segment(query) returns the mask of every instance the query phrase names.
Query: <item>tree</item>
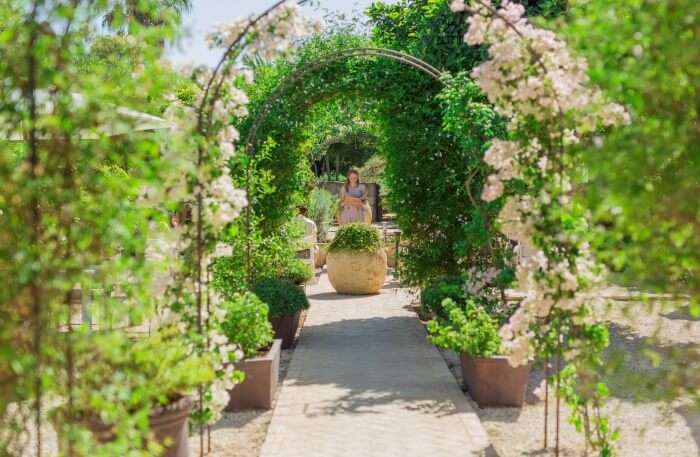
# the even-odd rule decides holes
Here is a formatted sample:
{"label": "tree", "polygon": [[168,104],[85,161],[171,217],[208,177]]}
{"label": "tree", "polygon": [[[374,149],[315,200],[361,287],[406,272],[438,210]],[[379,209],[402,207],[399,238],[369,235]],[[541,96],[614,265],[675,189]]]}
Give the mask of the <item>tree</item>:
{"label": "tree", "polygon": [[121,34],[128,34],[134,26],[151,27],[164,25],[171,22],[179,23],[182,15],[192,9],[192,0],[119,0],[103,18],[102,25]]}

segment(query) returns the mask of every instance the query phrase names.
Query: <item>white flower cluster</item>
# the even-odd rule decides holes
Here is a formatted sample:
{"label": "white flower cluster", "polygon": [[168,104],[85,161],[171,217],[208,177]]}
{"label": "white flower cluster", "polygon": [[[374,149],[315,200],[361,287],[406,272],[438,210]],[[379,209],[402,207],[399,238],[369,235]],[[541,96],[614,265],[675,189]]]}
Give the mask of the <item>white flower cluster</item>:
{"label": "white flower cluster", "polygon": [[[590,85],[587,74],[588,67],[585,59],[573,57],[564,42],[551,31],[535,27],[525,16],[524,5],[507,0],[495,7],[490,0],[472,0],[473,12],[469,19],[469,28],[464,41],[471,45],[488,45],[490,59],[475,69],[472,75],[499,112],[517,123],[522,117],[531,116],[540,121],[551,121],[564,114],[575,113],[581,117],[580,128],[590,131],[600,124],[611,126],[629,121],[629,115],[620,105],[606,104],[600,91]],[[469,7],[461,0],[451,3],[452,11],[466,11]]]}
{"label": "white flower cluster", "polygon": [[245,92],[238,88],[231,82],[224,88],[219,98],[214,102],[212,114],[214,120],[225,124],[229,122],[232,116],[239,118],[247,117],[248,113],[247,107],[249,100]]}
{"label": "white flower cluster", "polygon": [[[296,2],[290,0],[274,10],[251,28],[250,33],[255,39],[247,43],[247,52],[265,59],[274,58],[277,54],[285,52],[297,38],[310,33],[318,33],[323,29],[324,25],[322,21],[305,17],[301,14],[301,10]],[[206,36],[209,48],[227,48],[238,39],[245,30],[253,22],[253,17],[241,18],[229,24],[216,26],[212,32]]]}
{"label": "white flower cluster", "polygon": [[[519,265],[516,273],[519,283],[526,286],[527,294],[517,310],[511,317],[508,323],[501,328],[500,333],[510,363],[514,366],[523,365],[534,357],[531,341],[534,336],[533,328],[537,327],[541,331],[547,331],[546,319],[555,307],[560,310],[575,312],[577,325],[595,323],[595,311],[601,298],[589,292],[602,285],[603,277],[589,251],[587,246],[584,242],[579,248],[579,254],[573,266],[566,260],[552,263],[541,250],[527,258]],[[554,280],[552,285],[546,285],[544,281],[540,280],[542,276]]]}
{"label": "white flower cluster", "polygon": [[[471,45],[488,45],[490,59],[472,71],[472,76],[499,113],[509,118],[511,129],[516,130],[527,118],[533,118],[542,123],[558,124],[564,116],[573,127],[560,129],[551,140],[572,144],[578,143],[583,135],[592,134],[599,126],[611,126],[629,123],[629,114],[621,105],[606,102],[600,91],[589,83],[586,59],[573,57],[564,42],[551,31],[535,27],[525,18],[525,8],[520,4],[507,0],[497,7],[492,5],[491,0],[472,0],[469,7],[463,0],[451,2],[451,9],[456,12],[470,10],[469,28],[464,40]],[[491,201],[501,196],[504,189],[504,182],[519,175],[517,164],[533,152],[519,143],[496,140],[487,152],[485,160],[499,171],[488,177],[482,196],[484,200]],[[534,145],[536,151],[539,145]]]}
{"label": "white flower cluster", "polygon": [[518,175],[518,164],[516,160],[520,149],[519,143],[497,139],[494,139],[490,147],[486,152],[483,160],[498,171],[497,173],[489,176],[481,196],[484,201],[492,201],[498,198],[503,194],[504,188],[504,181],[512,179]]}
{"label": "white flower cluster", "polygon": [[207,183],[205,187],[203,202],[204,202],[204,220],[215,230],[219,230],[239,216],[242,209],[247,206],[247,199],[245,191],[240,189],[235,188],[228,169],[224,168],[223,173],[217,178]]}
{"label": "white flower cluster", "polygon": [[[606,102],[601,92],[589,83],[587,62],[572,55],[564,42],[551,31],[535,27],[525,16],[525,7],[510,0],[494,2],[490,0],[454,0],[450,5],[453,12],[470,12],[469,28],[464,38],[469,45],[488,45],[490,59],[472,71],[472,76],[499,113],[509,118],[509,130],[514,131],[527,131],[527,122],[534,120],[549,130],[547,142],[565,147],[579,143],[584,136],[594,133],[597,128],[630,123],[629,115],[622,106]],[[534,356],[532,342],[533,338],[548,331],[547,318],[554,309],[571,312],[582,323],[593,315],[590,298],[584,294],[603,280],[586,244],[564,233],[547,235],[536,223],[542,220],[543,209],[555,204],[566,205],[573,187],[559,161],[563,160],[534,138],[526,142],[495,140],[485,154],[484,161],[496,170],[487,180],[482,196],[484,201],[492,201],[504,195],[504,182],[518,177],[540,192],[535,196],[509,197],[499,215],[500,230],[509,238],[531,248],[535,230],[540,239],[550,236],[553,245],[565,246],[569,254],[548,258],[544,252],[538,251],[521,262],[517,270],[518,282],[528,293],[509,322],[500,330],[512,365],[524,364]]]}
{"label": "white flower cluster", "polygon": [[478,295],[485,296],[488,298],[496,298],[491,296],[495,293],[493,286],[494,281],[500,272],[497,268],[492,267],[485,270],[477,269],[479,268],[472,268],[467,271],[467,279],[465,287],[467,292],[471,295]]}

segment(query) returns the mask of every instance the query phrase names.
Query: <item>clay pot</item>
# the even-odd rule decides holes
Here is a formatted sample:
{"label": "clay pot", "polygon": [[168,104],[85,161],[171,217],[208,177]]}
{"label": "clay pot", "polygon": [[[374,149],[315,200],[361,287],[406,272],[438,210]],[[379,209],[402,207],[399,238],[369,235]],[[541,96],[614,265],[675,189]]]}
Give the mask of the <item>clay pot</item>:
{"label": "clay pot", "polygon": [[374,252],[356,251],[345,250],[328,253],[327,262],[328,276],[331,284],[338,293],[352,295],[364,295],[377,293],[383,286],[386,278],[387,260],[386,254],[383,249]]}
{"label": "clay pot", "polygon": [[384,249],[386,254],[387,260],[387,266],[391,268],[395,268],[396,266],[396,247],[392,245],[393,246],[386,246]]}
{"label": "clay pot", "polygon": [[319,244],[319,249],[316,255],[315,260],[315,267],[317,268],[321,268],[326,264],[328,245],[326,244]]}
{"label": "clay pot", "polygon": [[498,356],[487,358],[474,358],[464,352],[460,357],[463,377],[464,382],[471,396],[480,407],[501,406],[523,406],[530,370],[530,365],[512,367],[506,357]]}
{"label": "clay pot", "polygon": [[[162,455],[164,457],[189,457],[188,418],[193,404],[190,397],[185,397],[166,406],[160,407],[153,411],[149,419],[150,429],[158,443],[170,443]],[[111,427],[104,424],[97,419],[88,421],[87,426],[93,433],[96,439],[101,443],[105,443],[111,441],[114,437]]]}
{"label": "clay pot", "polygon": [[251,409],[271,409],[278,384],[280,359],[282,340],[276,339],[268,351],[260,356],[243,360],[235,364],[236,370],[241,371],[246,375],[243,382],[237,385],[230,392],[230,401],[226,409],[228,411],[235,411]]}
{"label": "clay pot", "polygon": [[295,314],[273,318],[269,319],[274,331],[274,338],[282,340],[282,349],[287,349],[293,346],[296,334],[299,324],[301,311],[297,311]]}

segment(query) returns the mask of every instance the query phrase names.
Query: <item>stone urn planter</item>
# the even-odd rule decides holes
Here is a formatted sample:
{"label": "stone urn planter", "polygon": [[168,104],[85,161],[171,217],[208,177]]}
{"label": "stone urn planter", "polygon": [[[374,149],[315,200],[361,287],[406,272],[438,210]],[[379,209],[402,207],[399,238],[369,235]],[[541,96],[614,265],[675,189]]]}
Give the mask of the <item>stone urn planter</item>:
{"label": "stone urn planter", "polygon": [[497,356],[485,358],[474,358],[463,352],[460,357],[463,380],[471,396],[480,407],[505,406],[519,407],[523,405],[530,371],[530,365],[512,367],[505,356]]}
{"label": "stone urn planter", "polygon": [[236,370],[242,371],[245,375],[244,381],[236,386],[230,392],[230,401],[226,409],[228,411],[236,411],[250,409],[271,409],[279,381],[279,371],[282,340],[275,339],[272,345],[266,352],[259,356],[242,360],[235,365]]}
{"label": "stone urn planter", "polygon": [[[163,457],[189,457],[189,434],[188,419],[193,403],[191,397],[184,397],[168,405],[155,409],[149,418],[150,429],[158,443],[170,443],[166,448]],[[91,430],[98,442],[106,443],[114,439],[114,435],[111,426],[107,426],[95,417],[87,421],[86,426]]]}
{"label": "stone urn planter", "polygon": [[340,294],[359,295],[375,294],[383,287],[386,278],[387,260],[386,254],[382,248],[374,252],[344,250],[329,252],[327,258],[327,267],[329,280],[334,289]]}

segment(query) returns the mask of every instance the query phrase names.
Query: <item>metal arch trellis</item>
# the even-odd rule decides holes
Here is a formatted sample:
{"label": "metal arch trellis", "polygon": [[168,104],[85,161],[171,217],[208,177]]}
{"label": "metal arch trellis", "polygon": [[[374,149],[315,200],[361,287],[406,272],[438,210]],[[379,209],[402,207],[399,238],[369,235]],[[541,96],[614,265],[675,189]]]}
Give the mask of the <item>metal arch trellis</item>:
{"label": "metal arch trellis", "polygon": [[258,129],[268,115],[271,107],[278,97],[309,74],[334,62],[357,57],[383,57],[409,65],[425,73],[437,81],[441,81],[443,72],[426,62],[413,56],[399,51],[383,48],[366,48],[356,48],[339,51],[327,54],[315,60],[309,65],[290,74],[265,100],[251,127],[246,140],[246,150],[248,154],[255,153]]}
{"label": "metal arch trellis", "polygon": [[[274,103],[285,93],[311,73],[335,62],[355,58],[379,57],[396,61],[409,66],[424,73],[438,82],[442,83],[443,72],[425,61],[404,52],[383,48],[364,47],[343,50],[329,53],[315,60],[306,66],[293,72],[282,81],[264,101],[253,122],[246,138],[246,153],[250,158],[255,159],[258,143],[258,130],[267,118]],[[251,205],[246,206],[246,275],[250,286],[254,280],[251,266],[252,256],[252,243],[251,239],[252,225]],[[249,160],[246,170],[246,193],[250,195],[251,176],[253,160]]]}

